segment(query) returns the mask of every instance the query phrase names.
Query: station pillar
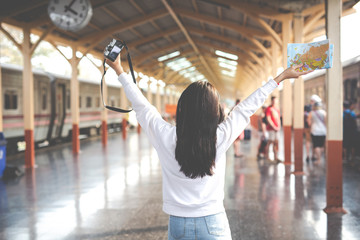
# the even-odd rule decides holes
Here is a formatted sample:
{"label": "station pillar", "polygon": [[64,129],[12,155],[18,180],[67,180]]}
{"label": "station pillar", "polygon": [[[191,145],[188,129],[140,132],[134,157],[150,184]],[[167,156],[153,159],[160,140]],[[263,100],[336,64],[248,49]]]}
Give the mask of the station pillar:
{"label": "station pillar", "polygon": [[[283,91],[282,104],[282,108],[284,139],[284,164],[289,165],[291,164],[291,153],[292,131],[292,89],[291,82],[288,80],[283,81]],[[286,69],[287,67],[287,45],[290,41],[291,21],[290,17],[283,20],[282,23],[282,39],[283,43],[282,50],[283,68]]]}
{"label": "station pillar", "polygon": [[[279,54],[279,46],[273,41],[271,44],[272,57],[271,62],[271,74],[274,79],[277,75],[277,70],[278,66],[277,61]],[[280,99],[279,90],[277,87],[273,92],[272,95],[276,97],[278,99]],[[279,108],[279,106],[275,106],[278,108]],[[279,104],[279,101],[278,102]]]}
{"label": "station pillar", "polygon": [[149,81],[148,84],[147,95],[146,96],[148,100],[150,103],[151,105],[152,103],[152,93],[151,88],[150,84],[151,86],[151,81]]}
{"label": "station pillar", "polygon": [[78,65],[80,60],[76,56],[76,51],[77,51],[76,47],[72,47],[72,57],[69,62],[70,62],[71,68],[72,69],[70,86],[71,88],[71,105],[72,127],[72,145],[73,153],[77,155],[80,151],[79,127],[80,116],[79,109],[79,92],[78,71]]}
{"label": "station pillar", "polygon": [[30,29],[25,27],[23,30],[24,37],[22,46],[23,62],[24,67],[23,70],[23,105],[24,127],[24,132],[25,132],[24,136],[26,145],[25,152],[25,167],[30,168],[35,166],[34,133],[34,83],[32,71],[31,58],[31,52]]}
{"label": "station pillar", "polygon": [[161,114],[161,100],[160,89],[160,85],[161,84],[157,83],[156,96],[156,107],[159,113]]}
{"label": "station pillar", "polygon": [[[296,175],[304,175],[303,168],[303,142],[304,120],[304,83],[302,77],[297,78],[299,79],[295,79],[294,86],[294,107],[295,111],[293,111],[293,115],[294,137],[294,155],[295,169],[293,173]],[[294,13],[294,43],[303,43],[303,28],[304,18],[301,13]]]}
{"label": "station pillar", "polygon": [[169,97],[168,98],[169,104],[174,104],[173,97],[173,91],[170,87],[168,90],[168,93]]}
{"label": "station pillar", "polygon": [[341,48],[340,39],[341,39],[340,22],[342,11],[342,0],[326,0],[326,28],[327,38],[330,39],[332,44],[334,44],[333,67],[327,70],[326,78],[327,104],[327,124],[326,169],[326,200],[327,204],[324,210],[327,213],[347,213],[343,208],[342,169],[342,143],[343,135],[342,131],[343,121],[342,117],[343,113],[342,105],[343,99],[343,80],[341,58],[340,53]]}
{"label": "station pillar", "polygon": [[[127,127],[128,113],[122,113],[122,135],[123,139],[126,139],[127,137]],[[120,89],[120,108],[125,109],[126,109],[127,101],[125,91],[123,85]]]}
{"label": "station pillar", "polygon": [[[107,109],[103,107],[102,109],[101,116],[101,126],[102,142],[103,146],[105,146],[107,145],[108,137],[107,123],[108,119],[108,113]],[[104,75],[103,84],[103,98],[106,99],[108,98],[108,88],[106,84],[105,77]],[[103,71],[102,69],[101,71]]]}

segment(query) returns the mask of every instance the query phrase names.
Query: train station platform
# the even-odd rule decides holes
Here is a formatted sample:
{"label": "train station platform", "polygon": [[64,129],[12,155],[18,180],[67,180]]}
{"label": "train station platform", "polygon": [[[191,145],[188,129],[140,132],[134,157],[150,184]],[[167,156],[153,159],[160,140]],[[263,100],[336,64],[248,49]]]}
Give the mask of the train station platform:
{"label": "train station platform", "polygon": [[[57,239],[71,240],[84,239],[167,239],[168,216],[162,212],[162,190],[161,169],[156,153],[144,133],[139,134],[130,132],[126,141],[118,134],[109,135],[108,147],[103,148],[100,138],[89,139],[81,141],[81,154],[73,156],[71,143],[37,151],[36,156],[36,168],[25,170],[25,174],[17,180],[5,182],[0,180],[0,239],[8,240]],[[326,205],[326,178],[325,159],[318,165],[304,163],[305,176],[296,176],[291,173],[292,167],[281,164],[274,164],[256,159],[258,139],[254,133],[252,139],[241,143],[241,150],[244,156],[240,158],[235,158],[231,147],[227,154],[227,163],[224,202],[234,240],[274,239],[278,240],[285,239],[315,239],[354,240],[360,237],[360,194],[359,190],[360,174],[358,169],[345,165],[343,169],[343,190],[344,208],[348,214],[326,214],[323,210]],[[14,164],[23,164],[23,157],[10,160]]]}

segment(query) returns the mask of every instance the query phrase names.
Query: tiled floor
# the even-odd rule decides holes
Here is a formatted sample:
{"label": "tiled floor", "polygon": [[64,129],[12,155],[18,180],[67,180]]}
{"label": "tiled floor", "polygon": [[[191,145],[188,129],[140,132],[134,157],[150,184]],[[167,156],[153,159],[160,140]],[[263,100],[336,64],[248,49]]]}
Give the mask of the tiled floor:
{"label": "tiled floor", "polygon": [[[0,179],[0,239],[12,240],[49,239],[65,239],[69,240],[88,239],[167,239],[167,226],[168,216],[162,212],[161,181],[161,169],[155,152],[144,134],[139,136],[135,133],[129,133],[127,141],[123,141],[120,134],[110,135],[108,147],[104,150],[99,139],[81,141],[81,154],[77,157],[73,156],[70,144],[36,152],[37,169],[26,171],[24,176],[14,181],[4,183]],[[337,214],[326,215],[322,209],[326,206],[325,177],[324,161],[318,166],[312,164],[304,165],[305,176],[295,176],[291,174],[291,168],[280,164],[276,165],[256,160],[257,137],[253,137],[251,141],[242,141],[241,148],[245,156],[234,160],[232,148],[228,152],[225,197],[224,201],[230,223],[233,239],[251,240],[258,239],[318,239],[351,240],[360,239],[360,172],[355,168],[344,166],[344,208],[349,212],[345,215]],[[10,162],[19,164],[24,160],[21,157]]]}

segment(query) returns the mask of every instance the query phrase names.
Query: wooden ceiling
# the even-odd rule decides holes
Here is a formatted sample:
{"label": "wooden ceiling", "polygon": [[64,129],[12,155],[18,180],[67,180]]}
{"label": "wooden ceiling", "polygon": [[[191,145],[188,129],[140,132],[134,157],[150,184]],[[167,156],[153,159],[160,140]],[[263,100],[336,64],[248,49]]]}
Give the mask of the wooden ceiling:
{"label": "wooden ceiling", "polygon": [[[0,11],[0,22],[23,28],[30,28],[31,32],[40,36],[46,33],[45,39],[55,45],[66,45],[75,47],[83,53],[90,53],[99,58],[103,58],[103,50],[112,38],[124,40],[129,47],[135,70],[162,80],[166,83],[185,85],[191,83],[190,76],[197,76],[202,75],[216,86],[223,95],[233,98],[237,92],[243,91],[246,86],[246,82],[265,80],[272,74],[272,61],[276,61],[275,66],[281,66],[282,26],[282,21],[292,18],[294,12],[302,12],[304,19],[304,38],[306,42],[325,33],[325,16],[324,1],[316,0],[276,0],[272,1],[262,0],[111,0],[91,0],[93,15],[89,24],[84,28],[76,32],[65,31],[54,27],[47,14],[48,0],[14,0],[3,2]],[[230,70],[220,66],[215,50],[219,50],[238,56],[236,70]],[[173,61],[184,57],[191,63],[190,70],[186,76],[178,70],[174,71],[168,64]],[[343,12],[352,12],[352,8],[359,0],[343,0]],[[176,51],[180,51],[180,55],[160,62],[157,58]],[[224,71],[233,72],[234,76],[225,75]],[[272,48],[280,49],[275,57]]]}

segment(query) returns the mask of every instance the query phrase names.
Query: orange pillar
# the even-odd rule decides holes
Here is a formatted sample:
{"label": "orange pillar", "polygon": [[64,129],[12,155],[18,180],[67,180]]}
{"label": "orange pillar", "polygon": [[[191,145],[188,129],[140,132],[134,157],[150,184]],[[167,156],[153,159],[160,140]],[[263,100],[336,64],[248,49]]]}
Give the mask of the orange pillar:
{"label": "orange pillar", "polygon": [[[294,107],[295,111],[293,111],[294,115],[293,116],[294,124],[293,122],[294,130],[294,155],[295,169],[293,173],[297,175],[304,175],[303,168],[303,142],[304,120],[304,84],[303,79],[300,77],[294,81]],[[303,25],[304,19],[301,13],[294,13],[294,42],[299,43],[303,43]]]}
{"label": "orange pillar", "polygon": [[326,165],[326,200],[327,204],[324,210],[327,213],[347,213],[343,208],[342,167],[342,141],[343,137],[342,132],[343,121],[342,116],[343,112],[342,105],[343,96],[342,67],[340,55],[341,48],[340,39],[340,22],[342,10],[342,0],[327,0],[326,3],[327,38],[331,39],[331,43],[334,44],[333,67],[327,70],[326,78],[327,102],[327,141],[326,154],[327,158]]}
{"label": "orange pillar", "polygon": [[76,47],[72,47],[72,57],[70,60],[72,71],[70,86],[71,88],[71,104],[72,126],[72,139],[73,153],[77,155],[80,151],[79,129],[79,122],[80,118],[79,107],[79,93],[78,72],[78,66],[79,60],[81,60],[76,57],[76,51],[77,51]]}
{"label": "orange pillar", "polygon": [[23,30],[24,38],[22,46],[23,60],[24,65],[23,74],[23,105],[24,127],[24,134],[26,146],[25,151],[25,167],[30,168],[35,166],[35,161],[34,138],[34,84],[32,71],[31,58],[31,50],[30,33],[30,29],[24,28]]}
{"label": "orange pillar", "polygon": [[[292,114],[292,89],[290,81],[283,81],[283,97],[282,102],[283,104],[282,108],[284,139],[284,164],[291,165],[291,142]],[[286,69],[287,67],[287,45],[290,41],[291,21],[290,17],[282,21],[282,36],[283,44],[282,48],[283,64],[283,68]]]}

